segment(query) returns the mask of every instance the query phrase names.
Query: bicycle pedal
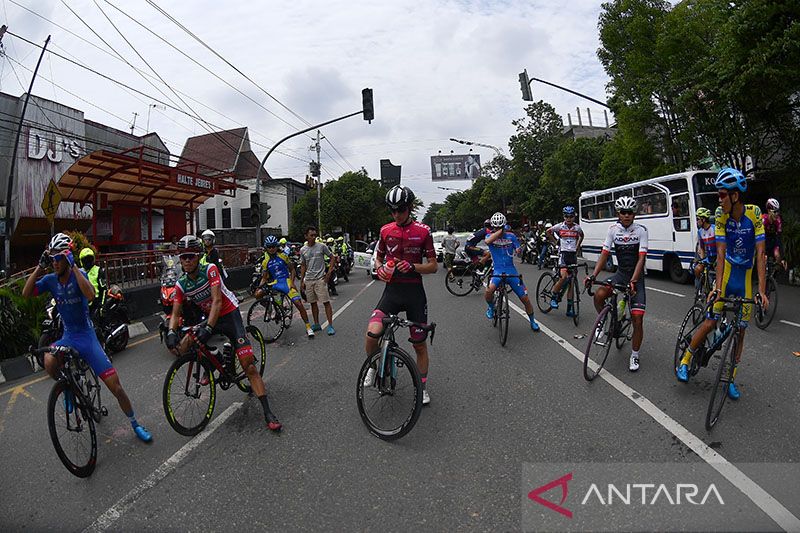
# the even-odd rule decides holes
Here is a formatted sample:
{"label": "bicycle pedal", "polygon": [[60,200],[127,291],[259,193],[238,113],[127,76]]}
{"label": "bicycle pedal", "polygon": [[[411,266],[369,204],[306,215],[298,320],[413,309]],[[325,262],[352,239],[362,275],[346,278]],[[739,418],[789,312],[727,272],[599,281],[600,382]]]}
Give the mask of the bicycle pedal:
{"label": "bicycle pedal", "polygon": [[108,416],[108,410],[104,405],[100,410],[101,415],[105,417],[106,416]]}

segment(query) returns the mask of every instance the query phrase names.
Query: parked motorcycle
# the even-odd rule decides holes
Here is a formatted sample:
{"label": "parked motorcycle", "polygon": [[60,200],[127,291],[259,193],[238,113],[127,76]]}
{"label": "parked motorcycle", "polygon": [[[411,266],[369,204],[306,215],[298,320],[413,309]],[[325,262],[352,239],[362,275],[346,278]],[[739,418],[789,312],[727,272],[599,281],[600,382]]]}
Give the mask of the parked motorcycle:
{"label": "parked motorcycle", "polygon": [[176,292],[175,286],[178,279],[179,260],[177,255],[162,255],[162,267],[160,279],[161,285],[159,303],[165,317],[159,325],[159,331],[161,336],[166,334],[171,316]]}
{"label": "parked motorcycle", "polygon": [[126,348],[129,338],[129,318],[127,306],[121,288],[116,285],[111,285],[106,294],[106,298],[99,312],[92,316],[98,338],[107,354],[118,353]]}
{"label": "parked motorcycle", "polygon": [[348,274],[349,272],[349,262],[348,258],[341,255],[337,255],[337,266],[335,272],[338,278],[342,278],[345,282],[349,282]]}

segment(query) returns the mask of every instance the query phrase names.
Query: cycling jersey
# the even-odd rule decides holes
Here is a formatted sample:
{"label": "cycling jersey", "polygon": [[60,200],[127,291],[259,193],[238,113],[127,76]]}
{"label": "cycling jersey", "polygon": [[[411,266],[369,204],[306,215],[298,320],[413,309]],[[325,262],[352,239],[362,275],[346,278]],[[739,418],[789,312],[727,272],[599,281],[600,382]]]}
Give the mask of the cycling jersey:
{"label": "cycling jersey", "polygon": [[195,304],[208,316],[211,310],[212,300],[211,287],[217,286],[221,288],[222,297],[221,317],[238,309],[238,301],[233,293],[221,282],[218,268],[212,263],[204,265],[198,265],[198,274],[196,279],[191,279],[187,273],[183,274],[176,283],[175,301],[180,304],[188,301]]}
{"label": "cycling jersey", "polygon": [[752,269],[756,243],[765,240],[764,226],[760,210],[756,205],[746,204],[742,218],[738,222],[724,212],[720,206],[716,211],[716,223],[715,230],[716,242],[726,243],[726,253],[725,260],[733,266],[748,269]]}
{"label": "cycling jersey", "polygon": [[478,243],[485,239],[486,235],[486,229],[482,229],[473,233],[472,237],[466,241],[465,246],[470,247],[477,247]]}
{"label": "cycling jersey", "polygon": [[277,252],[273,257],[266,252],[262,261],[262,272],[268,272],[271,279],[276,281],[286,279],[290,277],[289,260],[288,256],[282,252]]}
{"label": "cycling jersey", "polygon": [[698,228],[698,239],[701,246],[705,252],[705,256],[708,260],[712,260],[716,258],[717,252],[715,237],[715,227],[709,226],[706,230],[701,227]]}
{"label": "cycling jersey", "polygon": [[569,227],[565,221],[552,227],[552,233],[556,235],[559,239],[560,252],[576,252],[579,238],[585,234],[578,223]]}
{"label": "cycling jersey", "polygon": [[780,215],[775,216],[774,220],[770,220],[769,214],[762,214],[762,219],[764,228],[764,232],[767,236],[776,235],[780,235],[782,232],[782,219]]}
{"label": "cycling jersey", "polygon": [[[429,262],[435,260],[436,254],[429,226],[416,221],[412,221],[406,225],[400,226],[395,221],[385,225],[381,228],[379,240],[377,246],[377,257],[383,262],[390,260],[397,262],[405,260],[413,264],[421,264],[424,256]],[[389,283],[422,283],[421,275],[416,272],[403,273],[396,269]]]}
{"label": "cycling jersey", "polygon": [[[520,245],[516,236],[507,229],[501,236],[491,243],[487,243],[492,259],[494,266],[494,270],[496,274],[518,274],[513,261],[514,252]],[[489,230],[484,230],[486,239],[494,233]]]}
{"label": "cycling jersey", "polygon": [[619,270],[631,276],[633,275],[640,256],[646,255],[648,248],[648,234],[645,227],[633,221],[626,229],[620,222],[615,222],[610,226],[605,240],[603,246],[603,250],[609,252],[613,249],[615,253]]}

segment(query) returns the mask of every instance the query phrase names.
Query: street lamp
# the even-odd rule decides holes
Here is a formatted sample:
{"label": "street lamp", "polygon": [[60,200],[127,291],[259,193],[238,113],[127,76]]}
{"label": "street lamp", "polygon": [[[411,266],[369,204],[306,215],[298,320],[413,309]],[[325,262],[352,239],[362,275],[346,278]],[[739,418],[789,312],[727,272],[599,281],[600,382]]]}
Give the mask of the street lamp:
{"label": "street lamp", "polygon": [[575,91],[538,78],[528,76],[527,69],[519,74],[520,87],[522,92],[523,101],[533,101],[533,97],[530,85],[532,81],[540,82],[570,93],[591,101],[606,108],[611,109],[607,104],[598,100]]}
{"label": "street lamp", "polygon": [[501,149],[495,146],[491,145],[468,141],[452,138],[448,140],[455,142],[466,145],[471,146],[478,146],[493,149],[499,157],[503,157],[504,155]]}

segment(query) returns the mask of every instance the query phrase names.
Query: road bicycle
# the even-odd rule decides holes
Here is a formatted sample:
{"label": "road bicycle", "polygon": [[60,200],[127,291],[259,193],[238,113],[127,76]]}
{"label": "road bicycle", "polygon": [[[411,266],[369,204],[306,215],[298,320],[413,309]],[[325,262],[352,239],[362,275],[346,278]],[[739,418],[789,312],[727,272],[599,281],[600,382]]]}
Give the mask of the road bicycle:
{"label": "road bicycle", "polygon": [[[182,435],[193,436],[203,430],[212,417],[216,400],[216,387],[226,390],[234,385],[243,392],[250,393],[251,387],[245,372],[236,356],[230,343],[225,343],[222,350],[200,343],[196,336],[197,326],[181,327],[181,337],[188,335],[192,341],[189,352],[177,358],[170,367],[165,378],[162,396],[163,406],[167,420],[173,429]],[[263,378],[266,360],[265,340],[261,332],[256,326],[248,325],[245,329],[253,351],[254,364]]]}
{"label": "road bicycle", "polygon": [[716,272],[714,262],[710,263],[702,259],[694,259],[691,264],[692,273],[698,264],[704,265],[703,272],[700,277],[700,283],[695,285],[694,302],[702,307],[705,303],[709,294],[714,288],[716,276]]}
{"label": "road bicycle", "polygon": [[370,433],[383,440],[388,441],[399,439],[411,430],[419,418],[422,408],[422,392],[423,388],[420,374],[414,359],[406,352],[400,348],[395,339],[396,329],[414,327],[430,333],[431,345],[435,334],[436,324],[423,325],[412,322],[395,315],[390,315],[382,318],[384,329],[380,337],[380,348],[365,359],[358,376],[356,398],[360,416]]}
{"label": "road bicycle", "polygon": [[579,286],[577,272],[579,267],[583,266],[585,271],[585,275],[588,276],[588,265],[585,263],[568,265],[546,272],[542,273],[537,283],[536,296],[537,306],[541,312],[547,314],[552,310],[551,305],[551,301],[554,297],[553,288],[560,278],[560,268],[567,268],[568,272],[568,276],[561,289],[558,300],[565,293],[567,293],[571,284],[574,299],[573,302],[573,322],[577,326],[579,322],[580,306],[580,296],[581,290]]}
{"label": "road bicycle", "polygon": [[493,327],[497,327],[501,346],[505,346],[507,341],[510,316],[508,293],[512,290],[508,284],[507,279],[512,278],[518,278],[522,284],[522,275],[495,274],[491,277],[499,277],[500,281],[493,295],[492,307],[493,309],[493,317],[492,321]]}
{"label": "road bicycle", "polygon": [[455,296],[465,296],[473,291],[479,292],[491,275],[492,269],[490,263],[482,267],[479,262],[475,261],[462,268],[454,267],[451,273],[445,276],[445,284],[448,291]]}
{"label": "road bicycle", "polygon": [[247,326],[256,326],[264,331],[264,338],[267,344],[274,343],[291,324],[294,308],[290,298],[268,285],[261,288],[265,291],[264,295],[251,304],[246,317]]}
{"label": "road bicycle", "polygon": [[[757,313],[762,308],[760,298],[725,297],[717,300],[723,302],[723,309],[716,328],[693,354],[689,368],[689,376],[695,376],[701,368],[708,366],[709,362],[713,362],[715,378],[706,415],[705,428],[710,431],[718,421],[727,396],[728,383],[733,382],[733,374],[742,328],[743,305],[755,305]],[[674,368],[677,373],[681,360],[697,328],[704,322],[704,318],[713,310],[713,301],[704,306],[695,304],[690,308],[681,325],[674,350]],[[721,349],[721,354],[716,353]]]}
{"label": "road bicycle", "polygon": [[[583,376],[588,381],[592,381],[601,371],[607,359],[612,343],[616,344],[618,351],[624,346],[625,342],[631,339],[632,327],[631,309],[630,308],[631,298],[630,287],[626,284],[593,281],[592,286],[597,285],[604,286],[612,289],[590,332],[588,343],[584,353]],[[591,287],[587,287],[587,291],[590,296],[594,294]]]}
{"label": "road bicycle", "polygon": [[99,379],[89,365],[83,360],[75,349],[67,346],[50,346],[39,348],[31,346],[29,350],[43,366],[42,356],[48,352],[63,359],[63,365],[59,368],[57,377],[49,396],[47,409],[49,433],[57,455],[69,472],[78,477],[85,478],[91,475],[95,469],[97,457],[97,436],[95,424],[108,414],[107,408],[101,404]]}
{"label": "road bicycle", "polygon": [[766,329],[770,324],[775,316],[777,309],[778,300],[777,283],[775,279],[776,268],[778,268],[773,257],[768,257],[766,264],[766,294],[769,304],[767,309],[763,309],[760,305],[756,311],[755,318],[756,326],[760,329]]}

